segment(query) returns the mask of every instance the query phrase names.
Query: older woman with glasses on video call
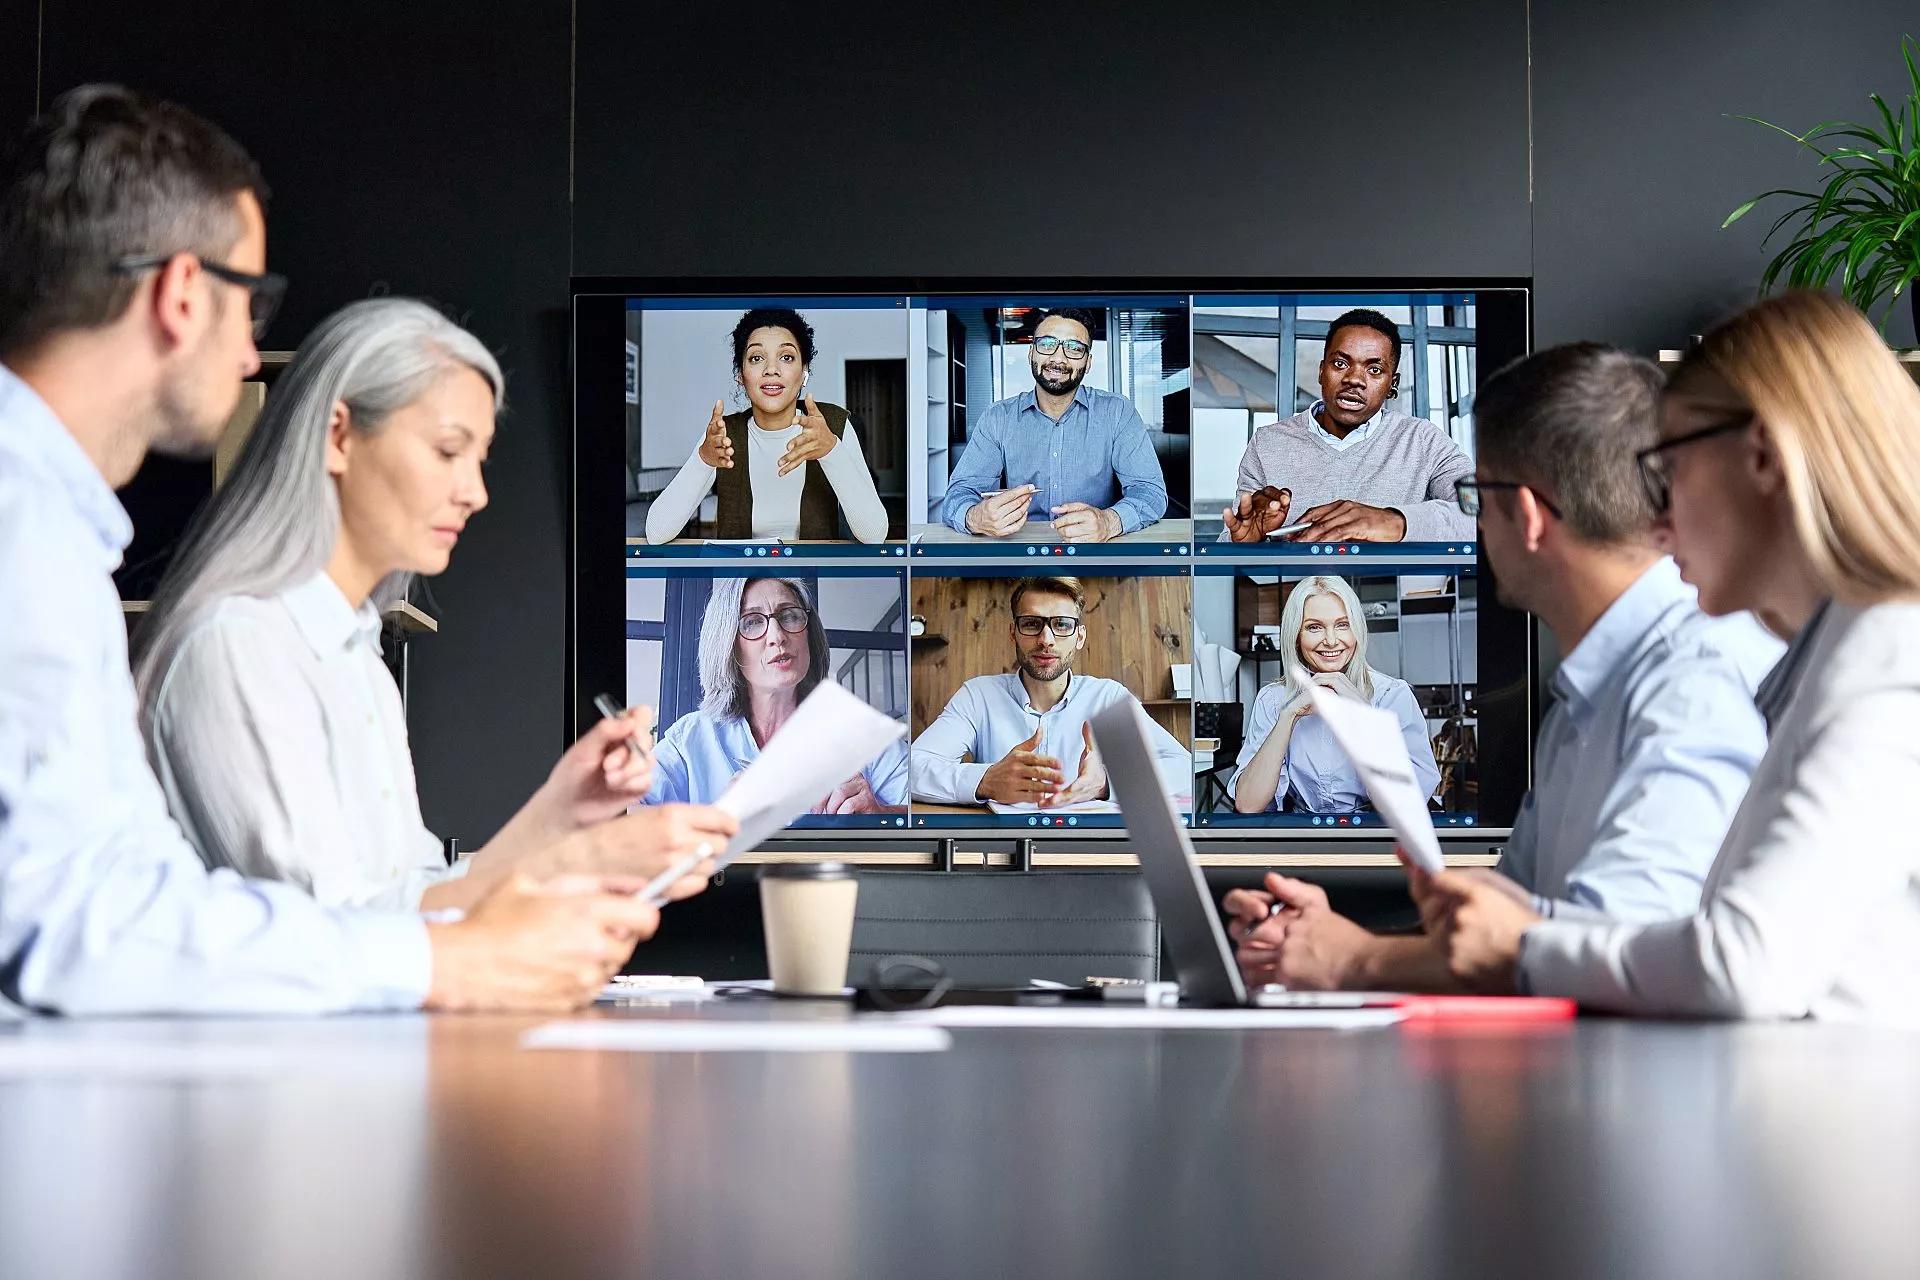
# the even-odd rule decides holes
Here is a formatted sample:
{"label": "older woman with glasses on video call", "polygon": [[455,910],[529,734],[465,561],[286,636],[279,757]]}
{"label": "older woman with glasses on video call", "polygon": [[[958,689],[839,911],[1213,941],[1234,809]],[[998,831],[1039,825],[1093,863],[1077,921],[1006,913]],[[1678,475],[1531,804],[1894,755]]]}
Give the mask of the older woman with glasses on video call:
{"label": "older woman with glasses on video call", "polygon": [[1757,698],[1770,723],[1769,747],[1719,849],[1695,914],[1641,925],[1540,918],[1521,901],[1472,875],[1409,873],[1426,925],[1456,977],[1480,989],[1575,997],[1587,1006],[1632,1013],[1745,1018],[1804,1018],[1920,1026],[1920,845],[1908,807],[1920,785],[1920,412],[1920,392],[1868,320],[1846,302],[1821,293],[1791,293],[1764,301],[1713,329],[1675,372],[1666,390],[1658,442],[1637,455],[1662,541],[1710,614],[1750,610],[1791,645]]}
{"label": "older woman with glasses on video call", "polygon": [[1368,806],[1366,789],[1343,749],[1314,715],[1309,689],[1316,686],[1392,712],[1398,719],[1416,780],[1423,793],[1430,795],[1440,780],[1427,723],[1410,685],[1368,665],[1366,618],[1353,588],[1341,577],[1324,575],[1306,578],[1294,585],[1281,615],[1282,679],[1265,686],[1256,697],[1230,790],[1239,813],[1259,813],[1283,808],[1291,795],[1293,808],[1312,813],[1350,813]]}
{"label": "older woman with glasses on video call", "polygon": [[[649,804],[685,801],[710,805],[783,726],[801,702],[829,674],[830,649],[825,626],[804,583],[794,578],[716,578],[702,621],[697,659],[703,703],[674,722],[656,745],[653,785],[644,799]],[[896,739],[862,771],[823,798],[810,812],[829,815],[905,812],[908,750]]]}

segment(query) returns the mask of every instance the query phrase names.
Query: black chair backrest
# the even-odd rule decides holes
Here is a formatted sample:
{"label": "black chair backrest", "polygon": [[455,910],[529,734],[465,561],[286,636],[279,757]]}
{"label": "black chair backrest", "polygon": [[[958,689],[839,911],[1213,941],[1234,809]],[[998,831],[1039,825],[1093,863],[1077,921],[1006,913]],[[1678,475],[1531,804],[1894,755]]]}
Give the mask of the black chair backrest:
{"label": "black chair backrest", "polygon": [[1079,986],[1088,977],[1159,979],[1160,930],[1143,877],[1135,871],[1075,871],[958,873],[862,870],[848,979],[852,985],[872,985],[877,963],[902,954],[938,961],[958,986],[999,987],[1045,979]]}

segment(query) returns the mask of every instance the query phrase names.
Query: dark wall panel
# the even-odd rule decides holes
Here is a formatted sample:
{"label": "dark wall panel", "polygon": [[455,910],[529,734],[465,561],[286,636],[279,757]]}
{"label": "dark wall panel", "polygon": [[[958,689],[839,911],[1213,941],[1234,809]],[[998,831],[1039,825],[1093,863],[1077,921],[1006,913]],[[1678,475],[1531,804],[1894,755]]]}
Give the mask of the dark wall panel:
{"label": "dark wall panel", "polygon": [[[1533,6],[1534,49],[1536,338],[1543,344],[1589,336],[1648,351],[1678,346],[1721,313],[1750,301],[1770,250],[1760,250],[1766,205],[1724,232],[1719,226],[1732,207],[1770,187],[1815,185],[1822,176],[1814,156],[1756,125],[1727,118],[1727,113],[1757,115],[1796,130],[1837,118],[1872,120],[1871,90],[1895,102],[1907,83],[1897,46],[1903,30],[1920,36],[1920,11],[1908,0],[1855,0],[1842,6],[1809,6],[1801,0],[1756,0],[1679,4],[1633,0],[1605,5],[1553,4]],[[1911,322],[1904,313],[1888,337],[1911,344]]]}
{"label": "dark wall panel", "polygon": [[411,722],[425,815],[435,829],[473,843],[488,834],[544,776],[560,746],[565,586],[563,524],[567,476],[565,350],[569,16],[565,5],[520,2],[476,8],[443,0],[269,6],[201,0],[155,5],[123,0],[46,0],[45,79],[47,96],[80,81],[114,78],[177,99],[227,125],[260,159],[275,193],[269,212],[269,258],[294,284],[267,346],[290,347],[322,316],[346,302],[378,292],[419,294],[443,304],[495,348],[508,372],[510,409],[493,452],[491,506],[471,526],[449,572],[430,585],[442,630],[414,651]]}
{"label": "dark wall panel", "polygon": [[38,73],[39,0],[11,0],[7,5],[0,5],[0,127],[10,132],[23,125],[35,110]]}
{"label": "dark wall panel", "polygon": [[1526,185],[1525,6],[1520,0],[1365,8],[1292,5],[837,7],[810,10],[579,3],[575,266],[580,273],[705,274],[1366,274],[1526,275],[1530,255]]}

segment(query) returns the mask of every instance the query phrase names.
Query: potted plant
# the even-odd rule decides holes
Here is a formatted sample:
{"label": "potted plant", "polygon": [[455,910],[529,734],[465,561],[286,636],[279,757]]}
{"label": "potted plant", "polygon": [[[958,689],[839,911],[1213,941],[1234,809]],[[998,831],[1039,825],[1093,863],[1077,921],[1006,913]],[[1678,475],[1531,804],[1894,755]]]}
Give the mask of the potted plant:
{"label": "potted plant", "polygon": [[1763,247],[1787,224],[1797,222],[1791,241],[1771,259],[1760,282],[1763,294],[1782,281],[1793,287],[1825,288],[1837,277],[1844,296],[1871,316],[1878,307],[1882,331],[1904,292],[1920,332],[1920,290],[1912,287],[1920,276],[1920,66],[1915,65],[1920,46],[1909,36],[1902,38],[1902,52],[1911,86],[1897,113],[1877,94],[1868,95],[1878,114],[1878,123],[1824,122],[1798,134],[1754,116],[1735,116],[1781,133],[1820,157],[1819,165],[1832,171],[1818,191],[1784,188],[1767,191],[1733,209],[1722,226],[1730,226],[1763,201],[1780,195],[1796,202],[1777,218],[1762,241]]}

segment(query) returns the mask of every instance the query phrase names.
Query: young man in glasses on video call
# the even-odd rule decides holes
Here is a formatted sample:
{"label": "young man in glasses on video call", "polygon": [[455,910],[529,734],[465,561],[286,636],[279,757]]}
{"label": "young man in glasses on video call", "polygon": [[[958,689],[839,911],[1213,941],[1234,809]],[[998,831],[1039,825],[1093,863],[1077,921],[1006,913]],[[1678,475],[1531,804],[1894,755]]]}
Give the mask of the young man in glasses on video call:
{"label": "young man in glasses on video call", "polygon": [[949,483],[941,519],[955,531],[990,537],[1017,535],[1030,520],[1051,520],[1054,535],[1066,542],[1103,542],[1154,524],[1165,515],[1168,498],[1160,463],[1139,413],[1124,396],[1083,385],[1092,363],[1094,316],[1076,309],[1046,312],[1038,322],[1028,356],[1036,387],[988,406],[975,427]]}
{"label": "young man in glasses on video call", "polygon": [[[1030,805],[1047,810],[1110,799],[1106,772],[1093,745],[1089,721],[1106,707],[1135,696],[1118,681],[1074,672],[1073,663],[1086,644],[1085,593],[1078,578],[1026,576],[1012,586],[1009,633],[1018,666],[1012,672],[974,677],[961,685],[943,711],[912,744],[911,789],[916,799],[934,803]],[[1157,724],[1150,731],[1159,772],[1171,795],[1185,795],[1191,787],[1191,753]]]}

